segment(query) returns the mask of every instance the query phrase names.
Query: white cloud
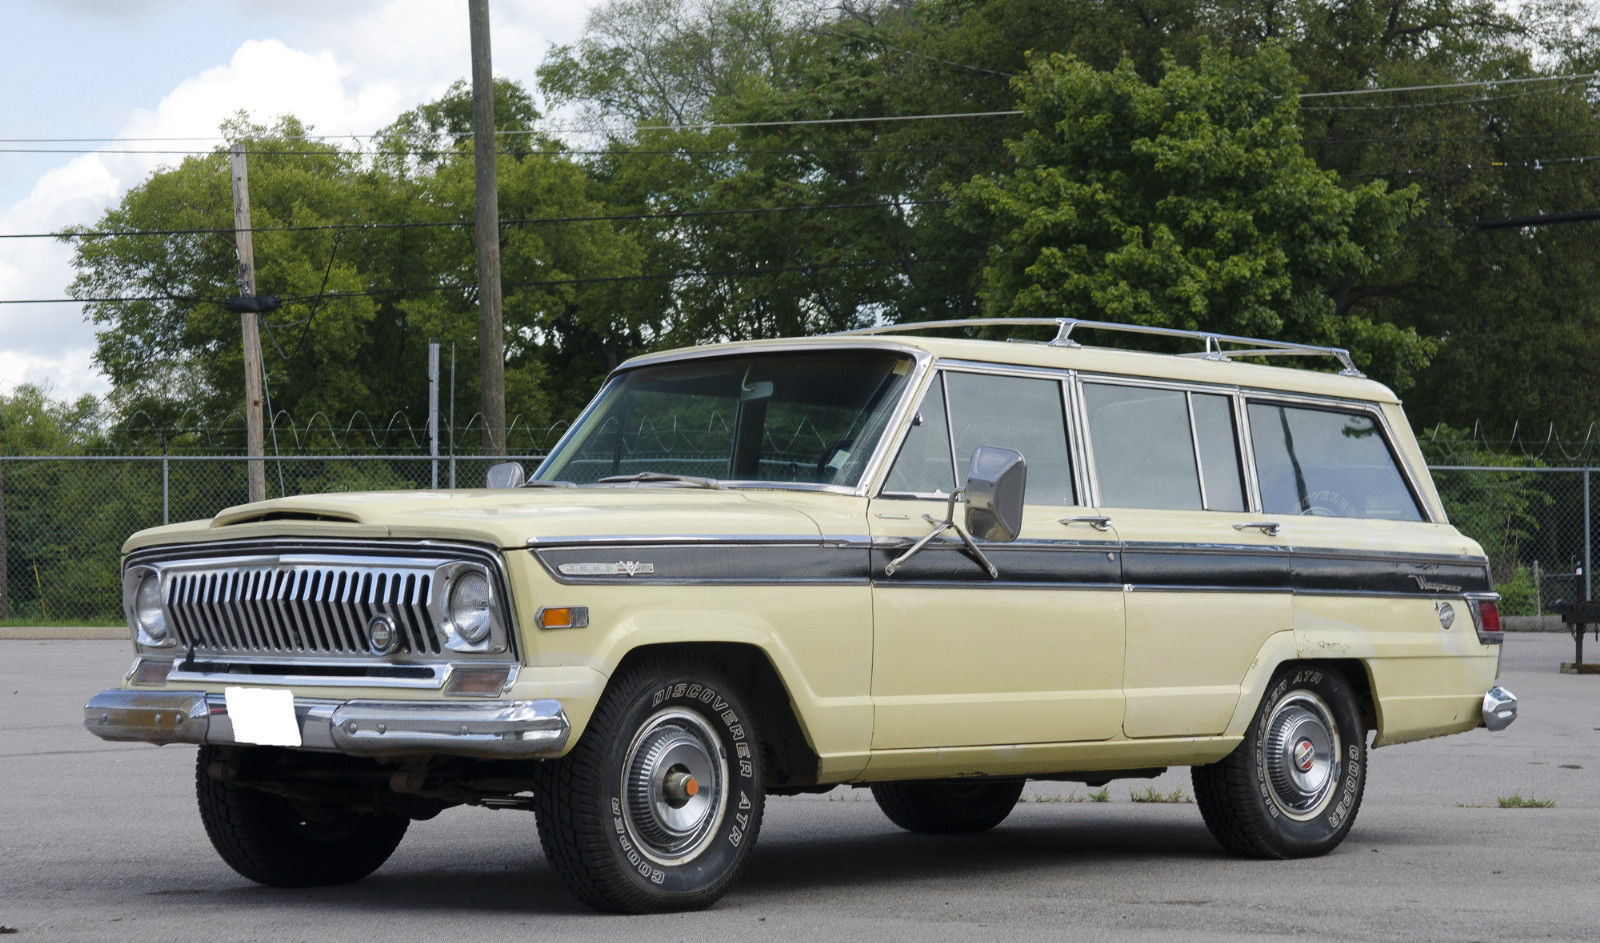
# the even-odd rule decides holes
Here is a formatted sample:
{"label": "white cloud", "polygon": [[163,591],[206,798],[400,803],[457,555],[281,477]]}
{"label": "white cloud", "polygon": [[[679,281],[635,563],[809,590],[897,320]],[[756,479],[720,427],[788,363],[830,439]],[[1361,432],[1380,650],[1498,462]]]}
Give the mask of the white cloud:
{"label": "white cloud", "polygon": [[[43,174],[24,199],[0,209],[0,233],[43,232],[74,224],[92,225],[129,189],[178,156],[110,153],[118,149],[162,149],[162,144],[127,142],[137,138],[192,137],[200,140],[170,147],[203,148],[215,144],[220,122],[242,109],[260,122],[291,113],[325,134],[368,134],[389,123],[400,112],[437,96],[454,80],[470,76],[466,5],[432,0],[391,0],[370,6],[308,2],[263,7],[269,27],[282,38],[249,40],[239,45],[227,64],[205,69],[180,82],[153,107],[135,111],[116,135],[125,140],[99,153],[78,157]],[[0,393],[24,383],[49,383],[60,397],[107,392],[108,382],[90,365],[95,333],[77,305],[0,305]],[[532,86],[534,70],[550,41],[572,41],[594,0],[572,3],[490,3],[494,71]],[[0,298],[63,298],[73,275],[70,248],[53,240],[0,240]],[[182,15],[181,10],[156,14],[146,7],[140,17]],[[104,0],[79,0],[80,6],[97,9]],[[56,37],[65,50],[71,38]],[[92,83],[79,94],[93,96]]]}

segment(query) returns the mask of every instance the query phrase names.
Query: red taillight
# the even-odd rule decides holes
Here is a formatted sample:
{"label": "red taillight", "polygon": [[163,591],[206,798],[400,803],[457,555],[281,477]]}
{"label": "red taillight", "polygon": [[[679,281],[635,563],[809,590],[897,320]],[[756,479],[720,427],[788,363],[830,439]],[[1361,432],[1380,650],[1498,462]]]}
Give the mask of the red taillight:
{"label": "red taillight", "polygon": [[1498,632],[1502,630],[1497,603],[1492,601],[1483,601],[1479,603],[1480,625],[1483,632]]}

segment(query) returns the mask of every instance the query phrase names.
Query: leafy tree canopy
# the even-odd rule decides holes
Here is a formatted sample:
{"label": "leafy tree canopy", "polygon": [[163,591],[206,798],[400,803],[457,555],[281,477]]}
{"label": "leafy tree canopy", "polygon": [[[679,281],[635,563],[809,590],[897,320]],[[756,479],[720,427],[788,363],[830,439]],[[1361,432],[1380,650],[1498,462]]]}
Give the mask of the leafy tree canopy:
{"label": "leafy tree canopy", "polygon": [[1368,276],[1395,241],[1398,225],[1419,212],[1416,188],[1392,193],[1378,180],[1347,188],[1303,153],[1297,117],[1296,76],[1284,51],[1268,46],[1244,59],[1210,51],[1193,69],[1168,60],[1164,76],[1153,85],[1140,77],[1129,59],[1107,72],[1060,54],[1033,59],[1028,71],[1014,81],[1028,128],[1009,145],[1017,168],[1003,175],[978,177],[958,190],[957,215],[978,219],[975,231],[996,231],[982,287],[983,307],[992,315],[1032,317],[1071,316],[1352,346],[1370,359],[1383,357],[1385,375],[1403,385],[1426,358],[1428,344],[1413,331],[1375,323],[1337,305],[1331,290],[1343,280]]}

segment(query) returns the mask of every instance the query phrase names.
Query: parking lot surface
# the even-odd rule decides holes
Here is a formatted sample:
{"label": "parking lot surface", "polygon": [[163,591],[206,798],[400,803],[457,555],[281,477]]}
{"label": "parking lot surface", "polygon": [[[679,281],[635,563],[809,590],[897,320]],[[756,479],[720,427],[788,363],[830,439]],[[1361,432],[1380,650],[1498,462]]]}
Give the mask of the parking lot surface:
{"label": "parking lot surface", "polygon": [[[1277,938],[1363,940],[1594,940],[1600,923],[1600,676],[1562,675],[1556,668],[1573,654],[1568,636],[1529,634],[1508,637],[1500,680],[1521,698],[1521,717],[1510,727],[1373,751],[1365,799],[1349,840],[1327,858],[1286,862],[1247,861],[1226,856],[1209,836],[1194,805],[1186,768],[1150,781],[1116,781],[1097,802],[1087,786],[1031,783],[1016,811],[995,831],[972,837],[915,837],[890,825],[864,790],[840,788],[824,795],[770,799],[756,854],[744,879],[709,912],[646,917],[595,916],[568,897],[540,854],[530,814],[457,808],[413,827],[393,859],[355,886],[292,891],[259,887],[232,873],[211,850],[194,808],[192,748],[102,743],[81,728],[81,703],[119,678],[132,658],[126,641],[0,641],[0,927],[15,940],[617,940],[956,940],[1228,940]],[[1502,809],[1514,797],[1552,806]]]}

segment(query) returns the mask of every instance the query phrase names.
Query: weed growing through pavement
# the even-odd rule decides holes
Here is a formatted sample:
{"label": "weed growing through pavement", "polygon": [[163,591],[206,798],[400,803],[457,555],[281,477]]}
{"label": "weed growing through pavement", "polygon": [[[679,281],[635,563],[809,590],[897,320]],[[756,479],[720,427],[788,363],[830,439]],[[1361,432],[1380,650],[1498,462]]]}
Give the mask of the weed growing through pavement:
{"label": "weed growing through pavement", "polygon": [[1500,796],[1497,801],[1500,808],[1549,808],[1557,805],[1554,799],[1533,797],[1523,797],[1519,792],[1509,796]]}
{"label": "weed growing through pavement", "polygon": [[1131,802],[1140,803],[1165,803],[1170,804],[1191,803],[1195,801],[1183,792],[1182,788],[1176,789],[1169,793],[1158,792],[1153,786],[1148,786],[1140,791],[1130,791],[1129,797]]}

